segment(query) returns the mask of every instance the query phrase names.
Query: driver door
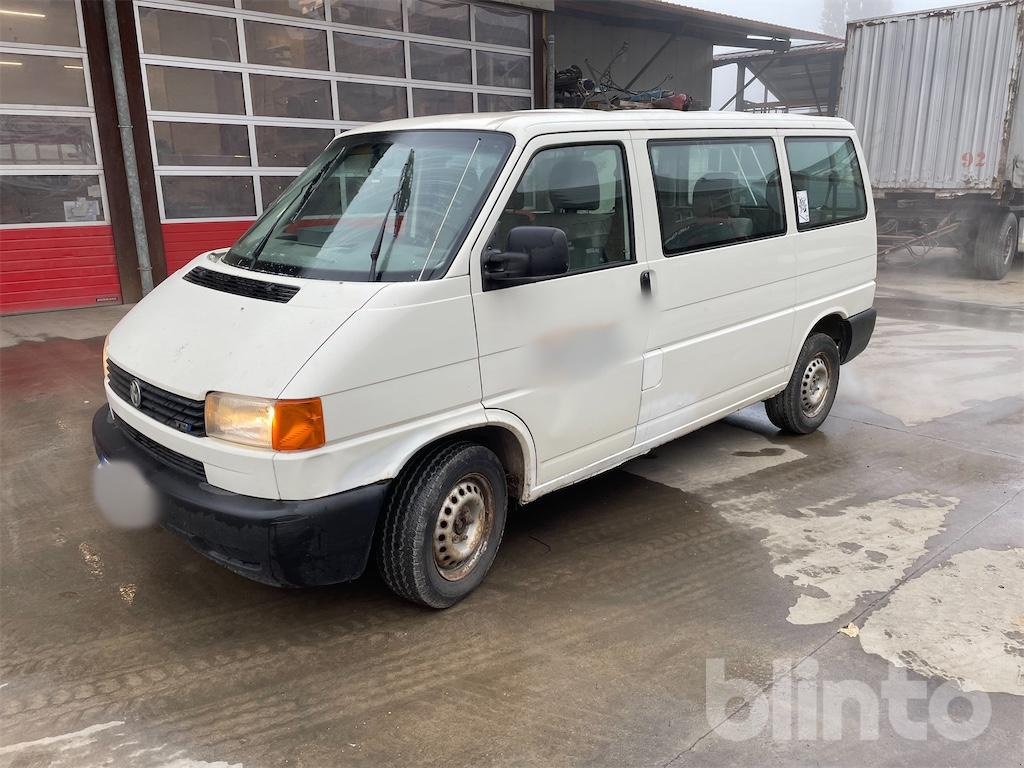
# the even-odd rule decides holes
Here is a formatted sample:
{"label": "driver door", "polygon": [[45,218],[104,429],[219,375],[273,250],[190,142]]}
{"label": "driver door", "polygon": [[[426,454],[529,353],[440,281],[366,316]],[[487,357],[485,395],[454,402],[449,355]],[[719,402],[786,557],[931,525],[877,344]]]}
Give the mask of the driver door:
{"label": "driver door", "polygon": [[[566,476],[582,477],[616,462],[615,456],[633,445],[640,399],[643,355],[648,332],[647,298],[641,287],[641,234],[634,225],[631,190],[636,188],[630,145],[622,133],[589,134],[566,144],[565,137],[541,137],[528,144],[495,211],[490,215],[472,258],[472,281],[484,407],[512,412],[528,426],[538,454],[538,486],[566,481]],[[483,279],[481,263],[488,250],[505,250],[509,231],[516,226],[555,227],[565,232],[569,247],[568,271],[527,284],[500,287]]]}

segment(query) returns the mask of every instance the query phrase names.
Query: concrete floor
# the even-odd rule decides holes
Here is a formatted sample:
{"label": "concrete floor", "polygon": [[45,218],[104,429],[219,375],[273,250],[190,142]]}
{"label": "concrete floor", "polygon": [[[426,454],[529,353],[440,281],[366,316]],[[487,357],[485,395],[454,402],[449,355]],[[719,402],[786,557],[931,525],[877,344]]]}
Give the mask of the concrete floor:
{"label": "concrete floor", "polygon": [[[335,588],[284,592],[243,580],[202,558],[167,533],[111,531],[91,501],[89,419],[102,398],[99,336],[118,314],[109,309],[5,320],[0,367],[2,514],[0,557],[0,766],[130,766],[176,768],[441,764],[452,766],[912,765],[1021,766],[1024,762],[1024,299],[1019,266],[1006,287],[960,277],[942,257],[915,267],[897,264],[880,270],[879,325],[874,342],[844,373],[834,412],[819,434],[797,439],[777,434],[757,406],[673,443],[627,466],[526,507],[512,519],[494,570],[476,594],[447,612],[427,612],[392,598],[375,575]],[[895,702],[901,690],[914,698],[905,708]]]}

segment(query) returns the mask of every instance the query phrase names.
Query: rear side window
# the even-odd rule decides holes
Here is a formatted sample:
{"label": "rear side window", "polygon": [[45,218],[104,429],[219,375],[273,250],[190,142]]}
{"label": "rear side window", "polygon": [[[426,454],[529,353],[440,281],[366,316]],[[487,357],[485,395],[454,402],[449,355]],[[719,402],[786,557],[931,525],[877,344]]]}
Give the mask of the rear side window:
{"label": "rear side window", "polygon": [[663,249],[667,256],[696,250],[783,234],[786,228],[780,181],[780,173],[774,142],[767,138],[748,139],[707,139],[651,141],[649,147],[655,182]]}
{"label": "rear side window", "polygon": [[800,231],[866,218],[867,209],[864,185],[854,145],[850,138],[790,138],[785,139],[794,192],[794,205],[797,215],[797,226]]}

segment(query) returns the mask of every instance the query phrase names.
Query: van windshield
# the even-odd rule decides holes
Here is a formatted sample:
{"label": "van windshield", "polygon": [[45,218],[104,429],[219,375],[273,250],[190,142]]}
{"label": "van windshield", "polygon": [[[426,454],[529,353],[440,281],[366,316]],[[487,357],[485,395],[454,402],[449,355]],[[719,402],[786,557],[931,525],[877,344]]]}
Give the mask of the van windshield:
{"label": "van windshield", "polygon": [[508,134],[452,130],[424,130],[340,136],[291,184],[229,251],[224,262],[243,268],[299,277],[349,281],[410,281],[436,279],[445,274],[514,143]]}

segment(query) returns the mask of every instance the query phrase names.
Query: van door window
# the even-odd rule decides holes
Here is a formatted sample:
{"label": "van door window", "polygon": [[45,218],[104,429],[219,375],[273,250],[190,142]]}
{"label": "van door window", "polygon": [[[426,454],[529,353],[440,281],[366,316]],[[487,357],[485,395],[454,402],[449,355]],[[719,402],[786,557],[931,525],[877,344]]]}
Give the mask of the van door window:
{"label": "van door window", "polygon": [[510,230],[519,226],[541,226],[559,228],[565,233],[569,247],[569,274],[633,261],[633,256],[623,151],[621,145],[579,145],[542,150],[533,157],[518,185],[508,200],[488,244],[490,250],[504,250]]}
{"label": "van door window", "polygon": [[664,254],[671,255],[782,234],[786,228],[780,181],[780,173],[774,142],[769,138],[728,140],[708,139],[653,141],[649,143]]}
{"label": "van door window", "polygon": [[854,144],[850,138],[807,137],[788,137],[785,141],[794,192],[794,207],[797,213],[797,228],[803,230],[865,218],[867,209],[865,191]]}

